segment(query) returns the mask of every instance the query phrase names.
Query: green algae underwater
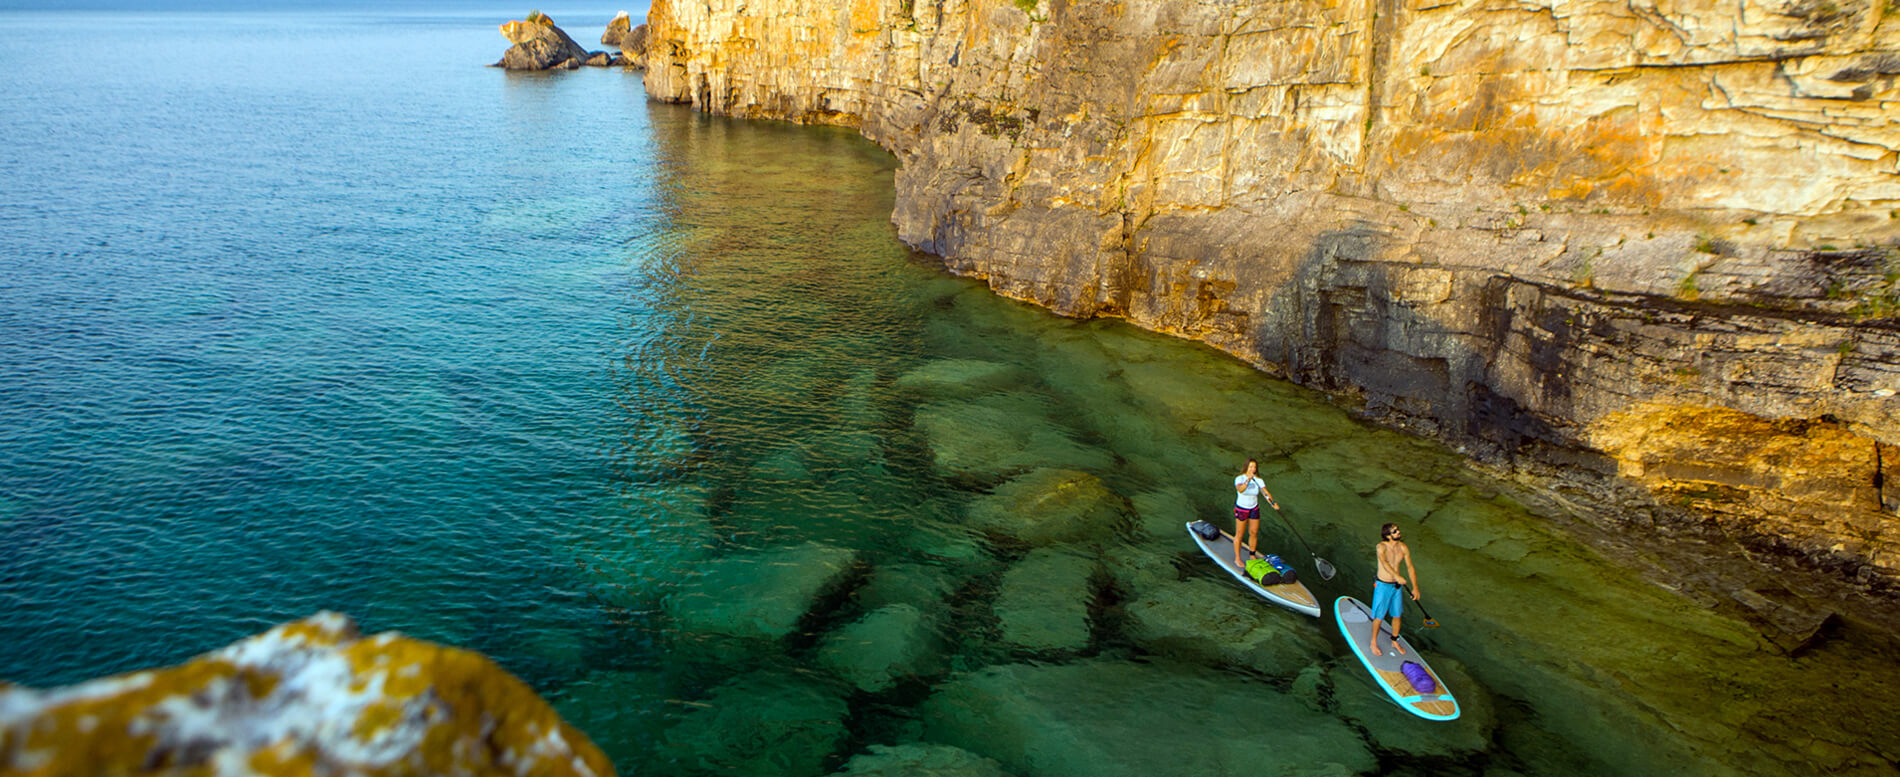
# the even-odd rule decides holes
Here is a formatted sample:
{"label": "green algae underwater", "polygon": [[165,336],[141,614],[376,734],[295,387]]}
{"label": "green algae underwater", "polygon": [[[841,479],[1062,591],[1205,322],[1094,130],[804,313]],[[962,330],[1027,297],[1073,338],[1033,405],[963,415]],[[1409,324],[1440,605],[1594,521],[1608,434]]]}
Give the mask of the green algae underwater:
{"label": "green algae underwater", "polygon": [[[1204,347],[1108,321],[1071,321],[996,296],[897,243],[889,224],[895,159],[848,131],[721,119],[644,101],[636,74],[512,75],[440,64],[493,56],[492,24],[417,69],[421,84],[478,85],[425,105],[424,138],[353,155],[359,176],[397,189],[304,186],[292,212],[325,215],[294,229],[226,202],[230,222],[297,235],[297,253],[262,253],[269,269],[202,265],[260,240],[233,227],[176,233],[160,212],[110,238],[151,231],[198,267],[151,258],[156,294],[136,294],[71,233],[6,246],[29,259],[0,318],[0,455],[1,677],[42,687],[177,660],[325,606],[352,614],[367,631],[393,630],[483,651],[529,682],[630,774],[1314,775],[1895,774],[1900,748],[1893,647],[1853,629],[1793,658],[1705,600],[1652,583],[1438,446],[1364,424],[1325,400]],[[1366,681],[1332,624],[1266,606],[1205,560],[1182,529],[1196,517],[1226,522],[1232,476],[1248,456],[1313,549],[1340,568],[1323,583],[1286,527],[1267,519],[1262,543],[1296,563],[1320,597],[1368,596],[1377,526],[1405,527],[1438,629],[1406,628],[1462,700],[1461,720],[1435,724],[1403,716]],[[58,312],[75,297],[126,318],[109,358],[92,358],[85,317]],[[497,162],[464,180],[433,149],[460,145]],[[121,381],[76,398],[64,382],[108,372]],[[394,56],[416,30],[377,38]],[[370,197],[354,221],[336,203]],[[121,29],[133,54],[144,29]]]}
{"label": "green algae underwater", "polygon": [[[683,389],[664,481],[624,492],[627,532],[601,534],[577,553],[601,598],[617,608],[649,658],[589,672],[554,693],[558,706],[634,773],[917,773],[959,747],[1018,775],[1295,774],[1890,774],[1896,749],[1892,649],[1852,634],[1790,659],[1748,626],[1599,554],[1440,447],[1363,424],[1315,394],[1267,377],[1213,350],[1107,321],[1072,321],[994,296],[975,282],[949,277],[890,238],[891,159],[845,132],[673,114],[680,108],[654,105],[675,210],[660,251],[679,312],[665,347],[697,358],[638,360],[629,369],[663,371]],[[1320,596],[1367,595],[1376,527],[1391,520],[1406,528],[1440,629],[1407,629],[1444,669],[1466,712],[1453,724],[1402,716],[1370,686],[1329,624],[1265,606],[1209,565],[1183,534],[1184,521],[1227,518],[1229,478],[1250,455],[1299,530],[1341,573],[1322,584],[1287,528],[1266,521],[1265,542],[1303,567]]]}

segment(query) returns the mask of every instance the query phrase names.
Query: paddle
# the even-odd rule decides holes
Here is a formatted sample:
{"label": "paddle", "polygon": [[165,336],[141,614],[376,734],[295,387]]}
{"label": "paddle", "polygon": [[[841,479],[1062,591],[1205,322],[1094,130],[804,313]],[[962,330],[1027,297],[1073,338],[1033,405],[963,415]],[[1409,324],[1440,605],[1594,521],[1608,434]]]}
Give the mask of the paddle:
{"label": "paddle", "polygon": [[[1415,598],[1411,603],[1417,606],[1424,617],[1422,625],[1426,628],[1436,628],[1440,625],[1429,613],[1423,606],[1421,600]],[[1416,590],[1414,586],[1414,594]]]}
{"label": "paddle", "polygon": [[1312,550],[1291,522],[1279,509],[1276,502],[1269,501],[1276,513],[1295,535],[1313,558],[1322,580],[1332,580],[1337,571],[1330,562],[1318,556]]}

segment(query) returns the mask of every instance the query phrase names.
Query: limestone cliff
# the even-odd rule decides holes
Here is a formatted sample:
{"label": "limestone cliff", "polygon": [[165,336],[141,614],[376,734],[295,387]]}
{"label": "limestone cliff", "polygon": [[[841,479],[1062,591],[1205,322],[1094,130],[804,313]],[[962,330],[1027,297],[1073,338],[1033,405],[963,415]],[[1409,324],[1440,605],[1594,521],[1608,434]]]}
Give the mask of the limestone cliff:
{"label": "limestone cliff", "polygon": [[591,777],[612,777],[613,767],[585,735],[568,725],[526,685],[479,654],[386,634],[361,639],[348,617],[322,613],[238,642],[175,667],[111,677],[44,691],[0,684],[0,775],[276,774],[291,775],[408,775],[497,774]]}
{"label": "limestone cliff", "polygon": [[721,114],[853,126],[900,157],[894,222],[902,239],[1004,293],[1074,316],[1121,316],[1141,326],[1207,341],[1263,368],[1361,403],[1369,415],[1439,437],[1620,521],[1694,520],[1764,549],[1797,553],[1852,580],[1891,585],[1900,572],[1900,236],[1900,4],[1893,0],[1613,2],[1159,0],[1147,3],[1052,0],[717,0],[692,4],[656,0],[649,15],[647,92]]}

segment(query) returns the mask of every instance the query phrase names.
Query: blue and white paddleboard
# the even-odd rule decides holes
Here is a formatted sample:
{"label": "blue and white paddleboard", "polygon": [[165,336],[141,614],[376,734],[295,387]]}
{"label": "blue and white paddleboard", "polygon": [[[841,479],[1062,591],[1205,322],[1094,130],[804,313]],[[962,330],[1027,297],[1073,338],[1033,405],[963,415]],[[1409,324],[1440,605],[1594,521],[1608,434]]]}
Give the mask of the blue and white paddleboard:
{"label": "blue and white paddleboard", "polygon": [[[1460,709],[1450,690],[1446,688],[1441,676],[1430,668],[1424,657],[1402,636],[1396,640],[1407,651],[1402,655],[1393,650],[1389,622],[1382,625],[1380,637],[1381,656],[1372,656],[1367,649],[1373,626],[1368,606],[1350,596],[1341,596],[1334,603],[1336,620],[1344,637],[1374,681],[1400,707],[1421,718],[1438,721],[1450,721],[1459,717]],[[1420,665],[1432,679],[1435,689],[1428,693],[1416,688],[1400,668],[1407,661]]]}
{"label": "blue and white paddleboard", "polygon": [[1320,602],[1312,592],[1299,582],[1262,586],[1233,564],[1235,550],[1233,537],[1224,532],[1216,540],[1207,540],[1197,534],[1189,523],[1188,533],[1204,553],[1247,588],[1273,604],[1317,618],[1321,616]]}

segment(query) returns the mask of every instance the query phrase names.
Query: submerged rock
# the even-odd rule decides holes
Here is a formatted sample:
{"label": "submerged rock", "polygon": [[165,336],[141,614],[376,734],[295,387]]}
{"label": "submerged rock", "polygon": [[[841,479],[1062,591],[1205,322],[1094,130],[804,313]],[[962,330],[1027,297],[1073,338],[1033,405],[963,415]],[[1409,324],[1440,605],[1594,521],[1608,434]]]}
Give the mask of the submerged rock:
{"label": "submerged rock", "polygon": [[943,642],[935,621],[917,607],[907,604],[896,604],[876,610],[827,637],[818,651],[818,663],[861,690],[873,693],[884,691],[904,678],[934,675],[944,670]]}
{"label": "submerged rock", "polygon": [[898,379],[895,385],[900,390],[927,397],[971,397],[1011,387],[1022,380],[1022,371],[1014,366],[996,362],[967,359],[938,359],[930,362],[907,373]]}
{"label": "submerged rock", "polygon": [[169,668],[121,675],[45,691],[0,685],[0,773],[60,775],[273,772],[309,774],[380,773],[610,775],[613,767],[584,734],[564,721],[525,684],[480,654],[388,634],[363,639],[348,616],[323,611]]}
{"label": "submerged rock", "polygon": [[628,12],[623,10],[619,12],[608,24],[600,40],[601,45],[618,47],[630,29],[630,17]]}
{"label": "submerged rock", "polygon": [[496,65],[511,70],[544,70],[558,68],[576,68],[590,55],[543,13],[535,12],[525,20],[513,21],[501,25],[501,32],[513,45]]}
{"label": "submerged rock", "polygon": [[824,762],[845,742],[848,732],[843,722],[849,706],[836,688],[799,677],[767,671],[739,676],[713,690],[709,698],[687,713],[684,720],[666,733],[670,754],[691,767],[723,774],[765,774],[802,777],[824,774]]}
{"label": "submerged rock", "polygon": [[677,570],[695,568],[712,556],[716,538],[706,529],[710,520],[709,489],[698,483],[679,483],[634,489],[598,518],[601,525],[611,529],[579,538],[574,560],[591,591],[610,605],[635,611],[655,608],[677,582]]}
{"label": "submerged rock", "polygon": [[1292,676],[1330,653],[1328,642],[1315,630],[1311,618],[1270,605],[1237,584],[1215,583],[1203,579],[1182,580],[1149,587],[1124,605],[1125,631],[1130,640],[1148,650],[1206,664],[1247,666],[1272,676]]}
{"label": "submerged rock", "polygon": [[897,564],[877,568],[866,583],[855,592],[856,601],[865,609],[875,609],[895,604],[906,604],[927,610],[941,607],[956,587],[949,572],[940,566],[917,564]]}
{"label": "submerged rock", "polygon": [[1036,545],[1114,537],[1119,531],[1129,508],[1125,500],[1105,486],[1099,478],[1086,472],[1062,469],[1040,469],[1005,483],[992,493],[971,503],[968,512],[968,525],[1020,542]]}
{"label": "submerged rock", "polygon": [[843,777],[1011,777],[996,761],[957,747],[931,744],[907,744],[896,746],[874,745],[868,748],[869,752],[855,756],[837,774]]}
{"label": "submerged rock", "polygon": [[1105,567],[1114,583],[1126,594],[1143,591],[1155,586],[1178,581],[1181,577],[1181,570],[1177,563],[1181,556],[1176,552],[1160,549],[1165,546],[1141,546],[1116,544],[1105,548],[1102,555]]}
{"label": "submerged rock", "polygon": [[1095,561],[1052,549],[1041,549],[1032,552],[1003,575],[994,605],[1003,641],[1014,647],[1040,652],[1075,652],[1086,647],[1090,637],[1089,608],[1093,595],[1091,579],[1096,569]]}
{"label": "submerged rock", "polygon": [[1177,488],[1165,488],[1160,490],[1145,492],[1134,497],[1132,503],[1142,533],[1150,538],[1167,539],[1183,539],[1186,523],[1197,519],[1193,506],[1187,495]]}
{"label": "submerged rock", "polygon": [[952,477],[987,484],[1008,476],[1037,467],[1061,467],[1102,470],[1113,463],[1105,453],[1077,442],[1070,432],[1047,420],[1048,407],[1039,399],[1020,394],[991,395],[980,401],[951,401],[926,405],[916,410],[914,425],[923,435],[939,468]]}
{"label": "submerged rock", "polygon": [[797,546],[727,557],[705,566],[684,582],[666,601],[664,610],[684,632],[761,640],[777,640],[793,633],[804,616],[851,574],[856,558],[856,551],[812,543]]}
{"label": "submerged rock", "polygon": [[651,671],[597,670],[563,686],[553,704],[565,719],[591,736],[594,742],[614,763],[621,774],[640,774],[648,771],[637,767],[650,761],[664,742],[664,732],[687,709],[670,700],[678,697],[674,687],[663,674]]}
{"label": "submerged rock", "polygon": [[[1311,710],[1295,698],[1233,676],[1186,665],[1089,661],[1075,664],[994,666],[949,680],[918,709],[925,739],[963,748],[996,760],[1011,772],[1049,777],[1202,777],[1213,774],[1344,775],[1372,772],[1377,764],[1363,741],[1343,722]],[[1156,714],[1156,710],[1193,710],[1192,715]]]}

